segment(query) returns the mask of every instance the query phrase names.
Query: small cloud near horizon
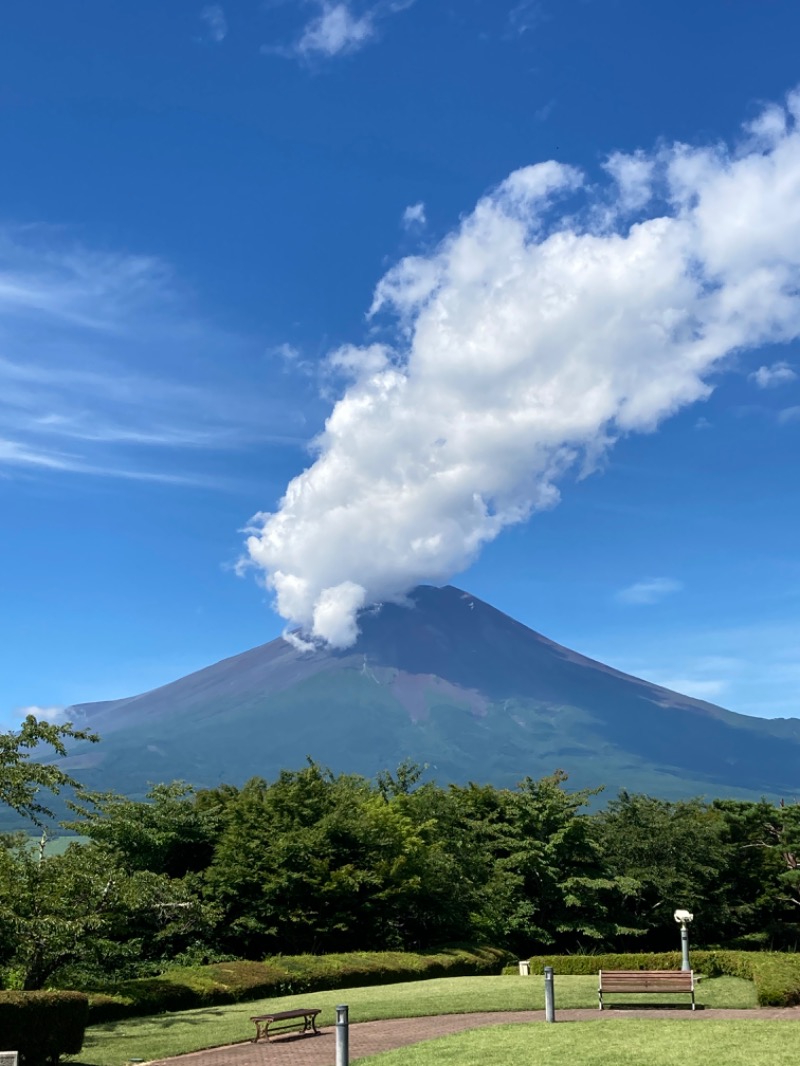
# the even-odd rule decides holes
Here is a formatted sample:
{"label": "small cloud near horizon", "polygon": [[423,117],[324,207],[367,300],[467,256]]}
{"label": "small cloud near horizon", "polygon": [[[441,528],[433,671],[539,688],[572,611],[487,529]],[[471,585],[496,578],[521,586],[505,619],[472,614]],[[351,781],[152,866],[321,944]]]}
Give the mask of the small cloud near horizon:
{"label": "small cloud near horizon", "polygon": [[653,683],[674,692],[697,699],[714,702],[715,698],[723,696],[728,688],[728,682],[722,679],[700,679],[676,677],[656,680]]}
{"label": "small cloud near horizon", "polygon": [[683,590],[683,583],[674,579],[662,577],[641,580],[617,592],[615,598],[618,602],[628,605],[650,605],[658,602],[666,596]]}
{"label": "small cloud near horizon", "polygon": [[18,708],[17,707],[16,714],[22,722],[28,715],[32,715],[38,720],[46,722],[52,725],[60,725],[67,721],[66,712],[67,708],[57,705],[49,706],[30,705]]}

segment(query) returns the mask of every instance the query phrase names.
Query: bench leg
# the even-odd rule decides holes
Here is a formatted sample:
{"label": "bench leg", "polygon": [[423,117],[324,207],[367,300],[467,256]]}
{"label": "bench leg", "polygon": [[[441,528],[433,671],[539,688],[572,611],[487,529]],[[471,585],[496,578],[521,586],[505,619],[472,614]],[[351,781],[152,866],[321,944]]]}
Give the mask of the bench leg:
{"label": "bench leg", "polygon": [[603,1009],[603,1003],[602,992],[600,989],[598,992],[599,1003],[598,1004],[598,1008],[601,1012]]}

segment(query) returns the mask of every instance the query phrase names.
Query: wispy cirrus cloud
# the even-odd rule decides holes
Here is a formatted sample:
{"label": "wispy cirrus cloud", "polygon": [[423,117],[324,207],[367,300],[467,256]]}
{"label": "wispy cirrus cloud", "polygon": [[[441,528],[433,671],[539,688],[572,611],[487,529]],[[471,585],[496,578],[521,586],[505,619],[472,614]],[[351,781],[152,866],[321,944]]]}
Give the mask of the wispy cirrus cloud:
{"label": "wispy cirrus cloud", "polygon": [[382,0],[366,6],[350,0],[311,0],[316,8],[315,14],[304,23],[296,37],[290,44],[270,44],[262,48],[263,53],[304,60],[328,59],[354,53],[378,39],[380,24],[390,17],[412,6],[415,0]]}
{"label": "wispy cirrus cloud", "polygon": [[729,684],[724,678],[698,678],[678,676],[668,676],[659,679],[650,678],[657,684],[672,691],[701,700],[716,702],[728,692]]}
{"label": "wispy cirrus cloud", "polygon": [[203,7],[199,17],[204,24],[206,39],[212,43],[219,44],[226,38],[228,31],[227,20],[222,6],[218,4],[210,4]]}
{"label": "wispy cirrus cloud", "polygon": [[[796,717],[800,711],[800,663],[797,656],[800,628],[794,621],[776,619],[761,621],[756,625],[734,625],[720,630],[685,626],[671,632],[660,632],[652,638],[638,631],[634,642],[629,637],[593,640],[581,648],[583,652],[626,672],[681,693],[718,704],[737,712],[762,717]],[[629,649],[634,643],[638,646],[637,657],[630,657]]]}
{"label": "wispy cirrus cloud", "polygon": [[555,98],[551,98],[534,111],[533,118],[538,123],[546,123],[553,113],[557,105],[557,102]]}
{"label": "wispy cirrus cloud", "polygon": [[769,366],[763,365],[749,375],[749,379],[755,383],[758,388],[767,389],[787,384],[796,380],[798,376],[796,371],[785,361],[779,361]]}
{"label": "wispy cirrus cloud", "polygon": [[522,36],[528,33],[546,20],[547,16],[541,0],[520,0],[510,8],[507,17],[507,35],[512,36]]}
{"label": "wispy cirrus cloud", "polygon": [[181,484],[210,484],[210,478],[192,454],[226,453],[258,443],[302,443],[303,429],[280,401],[262,399],[256,389],[239,392],[220,368],[231,361],[247,360],[252,341],[220,331],[196,313],[166,263],[151,257],[97,252],[63,239],[63,235],[41,227],[15,230],[0,230],[0,470],[80,474]]}
{"label": "wispy cirrus cloud", "polygon": [[682,582],[666,577],[656,577],[642,580],[618,591],[615,598],[618,602],[628,605],[647,605],[654,604],[666,597],[682,590],[683,586]]}

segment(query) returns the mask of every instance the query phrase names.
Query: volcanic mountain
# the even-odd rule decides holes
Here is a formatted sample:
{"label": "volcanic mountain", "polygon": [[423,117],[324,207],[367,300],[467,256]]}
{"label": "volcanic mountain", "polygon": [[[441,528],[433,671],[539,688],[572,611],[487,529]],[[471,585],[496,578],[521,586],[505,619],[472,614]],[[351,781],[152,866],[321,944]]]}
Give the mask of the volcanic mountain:
{"label": "volcanic mountain", "polygon": [[300,768],[308,755],[334,770],[372,776],[407,759],[426,765],[438,783],[476,781],[509,787],[527,775],[537,777],[563,768],[575,787],[606,785],[606,796],[622,788],[670,798],[693,795],[788,796],[800,793],[800,719],[763,720],[738,714],[637,679],[562,647],[458,588],[420,586],[410,596],[407,606],[388,604],[362,615],[359,642],[345,651],[322,649],[303,651],[280,638],[137,697],[73,706],[67,716],[102,735],[101,744],[76,746],[64,765],[89,787],[141,796],[150,783],[181,779],[199,787],[242,782],[255,775],[271,778],[282,768]]}

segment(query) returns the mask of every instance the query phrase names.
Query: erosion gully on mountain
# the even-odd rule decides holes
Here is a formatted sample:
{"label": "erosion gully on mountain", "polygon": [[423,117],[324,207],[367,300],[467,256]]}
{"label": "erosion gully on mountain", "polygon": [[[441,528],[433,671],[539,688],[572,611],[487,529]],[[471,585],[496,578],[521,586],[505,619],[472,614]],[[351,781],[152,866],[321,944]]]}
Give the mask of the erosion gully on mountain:
{"label": "erosion gully on mountain", "polygon": [[[305,765],[307,755],[336,771],[372,777],[408,759],[425,766],[440,785],[477,781],[510,788],[525,776],[540,777],[564,768],[574,789],[604,785],[606,797],[623,788],[675,800],[701,794],[755,799],[795,794],[800,785],[800,719],[755,719],[629,676],[559,645],[460,589],[422,586],[410,594],[407,605],[388,604],[359,618],[362,632],[354,646],[343,651],[319,648],[305,652],[280,638],[137,697],[72,707],[65,716],[101,734],[101,744],[78,746],[64,765],[92,789],[142,797],[152,781],[182,779],[197,787],[214,787],[221,781],[239,786],[252,776],[274,777],[283,769]],[[269,744],[247,744],[242,738],[268,734]]]}

